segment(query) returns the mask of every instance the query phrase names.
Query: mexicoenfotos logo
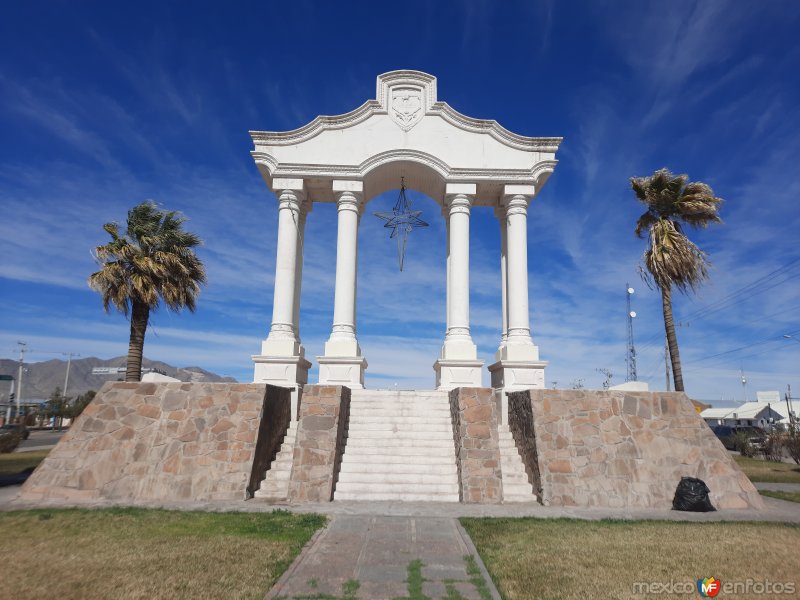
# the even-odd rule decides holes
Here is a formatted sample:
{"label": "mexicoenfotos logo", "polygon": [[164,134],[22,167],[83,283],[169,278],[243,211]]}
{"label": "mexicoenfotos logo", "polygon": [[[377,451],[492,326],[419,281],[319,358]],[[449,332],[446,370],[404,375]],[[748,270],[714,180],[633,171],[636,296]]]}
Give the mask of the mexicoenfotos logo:
{"label": "mexicoenfotos logo", "polygon": [[721,589],[721,581],[712,577],[708,577],[706,578],[697,580],[697,591],[704,597],[714,597],[718,595]]}

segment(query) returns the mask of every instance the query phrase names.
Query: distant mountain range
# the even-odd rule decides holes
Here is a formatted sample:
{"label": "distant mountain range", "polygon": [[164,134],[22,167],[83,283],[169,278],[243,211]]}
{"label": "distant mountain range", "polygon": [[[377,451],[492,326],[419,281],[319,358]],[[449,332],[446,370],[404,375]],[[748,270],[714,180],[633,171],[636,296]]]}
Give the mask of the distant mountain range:
{"label": "distant mountain range", "polygon": [[[42,362],[24,363],[22,400],[33,399],[48,399],[56,387],[63,388],[66,373],[67,361],[55,359]],[[106,360],[92,357],[71,360],[67,395],[73,397],[89,390],[98,390],[106,382],[124,378],[124,373],[104,375],[92,375],[92,370],[96,367],[126,367],[127,357],[121,356]],[[188,367],[178,368],[165,363],[143,358],[143,368],[153,368],[169,376],[188,382],[236,382],[234,378],[221,376],[198,367]],[[10,359],[0,359],[0,374],[11,375],[16,379],[19,365],[18,361]],[[0,400],[7,401],[10,382],[0,382]]]}

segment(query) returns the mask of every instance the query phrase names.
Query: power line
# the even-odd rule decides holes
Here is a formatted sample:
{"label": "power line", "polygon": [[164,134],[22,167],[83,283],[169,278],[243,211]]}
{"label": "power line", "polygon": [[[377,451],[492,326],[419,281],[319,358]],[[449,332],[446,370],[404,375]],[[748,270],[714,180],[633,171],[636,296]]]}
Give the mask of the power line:
{"label": "power line", "polygon": [[[682,319],[683,322],[689,322],[707,317],[708,315],[728,307],[733,304],[750,298],[780,285],[789,279],[797,275],[797,273],[791,274],[788,272],[800,265],[800,258],[797,258],[754,281],[730,293],[722,298],[691,313]],[[785,277],[778,281],[772,281],[777,278],[785,275]]]}

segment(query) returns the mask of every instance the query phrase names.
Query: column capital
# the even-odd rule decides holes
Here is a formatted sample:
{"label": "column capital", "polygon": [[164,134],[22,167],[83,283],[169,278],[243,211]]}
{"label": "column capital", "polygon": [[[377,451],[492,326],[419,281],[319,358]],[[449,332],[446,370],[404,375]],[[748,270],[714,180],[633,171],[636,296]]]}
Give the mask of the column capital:
{"label": "column capital", "polygon": [[344,191],[334,192],[336,198],[337,208],[338,211],[342,211],[347,210],[355,212],[359,214],[362,212],[364,205],[364,196],[362,192]]}
{"label": "column capital", "polygon": [[504,195],[502,205],[504,209],[505,217],[518,214],[527,215],[527,209],[532,196],[521,194]]}
{"label": "column capital", "polygon": [[282,187],[274,189],[278,199],[279,209],[287,208],[295,212],[310,212],[312,202],[308,201],[306,193],[303,187],[297,188]]}
{"label": "column capital", "polygon": [[474,195],[469,195],[465,193],[455,193],[446,195],[443,207],[443,214],[446,216],[458,213],[464,213],[468,215],[474,199]]}

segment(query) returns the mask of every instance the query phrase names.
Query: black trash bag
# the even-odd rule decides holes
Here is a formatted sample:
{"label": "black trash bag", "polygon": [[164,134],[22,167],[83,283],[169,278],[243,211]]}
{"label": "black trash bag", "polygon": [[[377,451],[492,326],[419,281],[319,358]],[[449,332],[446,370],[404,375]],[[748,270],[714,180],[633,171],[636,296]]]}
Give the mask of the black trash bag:
{"label": "black trash bag", "polygon": [[682,477],[680,482],[677,487],[673,502],[673,510],[696,512],[711,512],[716,510],[711,503],[709,497],[710,491],[705,482],[699,479],[690,477]]}

